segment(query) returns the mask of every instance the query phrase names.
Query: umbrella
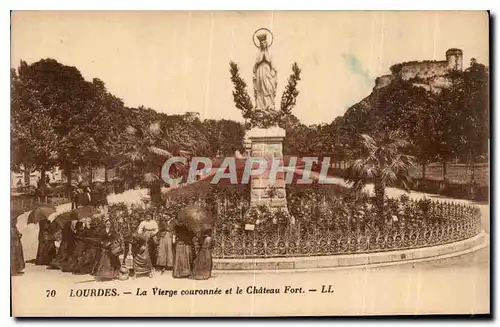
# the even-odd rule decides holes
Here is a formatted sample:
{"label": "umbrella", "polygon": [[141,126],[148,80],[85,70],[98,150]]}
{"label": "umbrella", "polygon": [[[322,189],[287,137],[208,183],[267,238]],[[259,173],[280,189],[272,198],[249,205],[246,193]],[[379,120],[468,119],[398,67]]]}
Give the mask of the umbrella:
{"label": "umbrella", "polygon": [[94,207],[88,206],[84,207],[80,207],[71,211],[63,213],[56,217],[53,222],[57,223],[61,228],[65,225],[65,223],[71,220],[82,220],[89,219],[95,214],[100,212]]}
{"label": "umbrella", "polygon": [[53,206],[48,204],[44,204],[31,211],[28,217],[28,224],[35,224],[39,222],[40,220],[47,219],[52,213],[56,212],[56,208]]}
{"label": "umbrella", "polygon": [[70,219],[73,220],[79,220],[84,218],[91,217],[94,215],[99,213],[98,209],[92,206],[84,206],[75,209],[70,212]]}
{"label": "umbrella", "polygon": [[179,221],[190,230],[195,233],[213,229],[213,220],[211,214],[199,205],[190,205],[181,210],[179,214]]}
{"label": "umbrella", "polygon": [[56,224],[61,228],[64,226],[67,221],[72,220],[71,217],[71,211],[67,212],[65,212],[55,218],[52,222],[52,224]]}

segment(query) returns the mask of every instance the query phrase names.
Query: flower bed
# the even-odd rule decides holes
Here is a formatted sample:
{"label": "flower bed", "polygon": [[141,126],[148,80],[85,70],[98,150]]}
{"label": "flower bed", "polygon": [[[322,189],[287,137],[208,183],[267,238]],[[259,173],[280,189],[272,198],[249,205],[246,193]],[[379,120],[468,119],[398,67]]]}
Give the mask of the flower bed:
{"label": "flower bed", "polygon": [[405,209],[410,214],[393,215],[393,220],[383,229],[375,227],[367,222],[371,218],[362,213],[357,216],[341,216],[331,217],[333,224],[309,224],[305,226],[300,223],[294,226],[256,231],[235,230],[231,233],[221,233],[216,229],[214,256],[218,258],[258,258],[315,256],[345,254],[355,254],[410,249],[440,245],[464,240],[477,235],[481,232],[481,223],[478,209],[462,205],[432,203],[428,212],[430,219],[422,219],[423,212],[418,208],[422,203],[410,201]]}
{"label": "flower bed", "polygon": [[[463,240],[481,233],[481,222],[479,209],[471,206],[427,200],[413,201],[406,196],[386,201],[384,217],[377,217],[373,200],[365,194],[353,194],[349,188],[332,185],[325,187],[287,187],[288,213],[295,218],[295,224],[290,224],[289,216],[280,211],[272,212],[265,206],[257,207],[249,211],[248,195],[246,188],[236,188],[215,186],[199,187],[197,193],[187,192],[169,195],[164,206],[144,208],[137,206],[128,207],[123,204],[110,205],[109,214],[118,230],[125,236],[136,229],[139,223],[146,215],[153,214],[159,220],[175,219],[179,211],[187,205],[195,202],[203,206],[212,213],[215,219],[214,239],[215,245],[213,254],[215,258],[256,258],[327,255],[364,253],[408,249],[440,245]],[[246,230],[247,223],[253,225],[253,230]]]}

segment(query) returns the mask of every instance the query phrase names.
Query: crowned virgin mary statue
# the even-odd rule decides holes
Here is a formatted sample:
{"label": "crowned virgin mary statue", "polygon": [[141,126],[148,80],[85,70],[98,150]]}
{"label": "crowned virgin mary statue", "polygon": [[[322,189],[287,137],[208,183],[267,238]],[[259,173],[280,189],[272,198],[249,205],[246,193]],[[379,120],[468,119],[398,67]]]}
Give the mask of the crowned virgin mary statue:
{"label": "crowned virgin mary statue", "polygon": [[[273,59],[269,52],[269,48],[272,43],[272,35],[270,31],[266,29],[259,29],[254,36],[254,43],[258,48],[259,50],[257,54],[253,69],[254,76],[253,80],[255,100],[255,105],[256,109],[265,110],[275,110],[275,102],[277,83],[277,71],[274,65]],[[270,45],[268,38],[271,38]],[[255,38],[256,35],[257,41]]]}

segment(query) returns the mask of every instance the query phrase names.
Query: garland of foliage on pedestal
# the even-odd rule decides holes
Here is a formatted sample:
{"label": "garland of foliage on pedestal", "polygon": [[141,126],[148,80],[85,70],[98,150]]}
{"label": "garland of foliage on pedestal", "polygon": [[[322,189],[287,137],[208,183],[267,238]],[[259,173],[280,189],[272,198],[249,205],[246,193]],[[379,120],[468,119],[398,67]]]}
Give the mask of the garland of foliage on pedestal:
{"label": "garland of foliage on pedestal", "polygon": [[287,84],[283,93],[279,110],[269,109],[260,110],[255,108],[247,91],[247,84],[239,73],[239,68],[236,63],[231,61],[230,66],[231,81],[234,87],[233,94],[233,98],[237,109],[242,110],[242,115],[246,122],[246,128],[250,129],[254,127],[263,128],[268,128],[274,126],[278,126],[283,127],[292,114],[291,112],[296,104],[296,100],[299,93],[297,89],[297,85],[301,78],[300,77],[301,70],[296,62],[292,64],[292,73],[288,79]]}

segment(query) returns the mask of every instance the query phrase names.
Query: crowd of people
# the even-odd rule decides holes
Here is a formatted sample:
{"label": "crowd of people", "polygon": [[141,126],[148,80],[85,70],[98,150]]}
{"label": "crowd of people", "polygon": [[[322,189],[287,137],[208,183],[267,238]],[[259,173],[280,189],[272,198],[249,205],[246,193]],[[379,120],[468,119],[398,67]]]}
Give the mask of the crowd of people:
{"label": "crowd of people", "polygon": [[[45,266],[49,269],[58,269],[64,272],[81,275],[89,274],[99,281],[118,279],[123,281],[131,276],[136,277],[146,276],[151,277],[156,273],[162,274],[170,269],[174,278],[189,278],[201,280],[210,278],[212,269],[212,231],[208,230],[198,233],[194,233],[175,219],[157,222],[151,213],[130,233],[124,233],[118,222],[111,220],[107,214],[98,214],[91,217],[79,220],[68,220],[64,222],[61,229],[60,221],[44,219],[39,222],[38,246],[35,264]],[[21,240],[21,236],[14,223],[11,229],[11,265],[13,274],[19,274],[25,268]]]}

